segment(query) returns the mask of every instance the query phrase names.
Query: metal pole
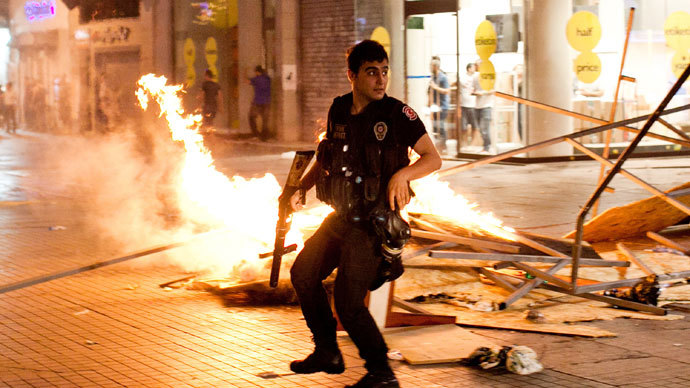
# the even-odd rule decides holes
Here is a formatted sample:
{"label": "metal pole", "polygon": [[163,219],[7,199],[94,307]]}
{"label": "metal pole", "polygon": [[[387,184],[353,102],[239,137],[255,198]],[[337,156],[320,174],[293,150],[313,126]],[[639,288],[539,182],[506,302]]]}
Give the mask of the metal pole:
{"label": "metal pole", "polygon": [[690,64],[681,75],[657,108],[649,117],[640,131],[630,144],[619,157],[616,163],[611,169],[606,177],[598,186],[587,202],[578,214],[576,226],[576,235],[575,244],[573,249],[572,282],[573,293],[577,293],[577,277],[579,266],[579,262],[582,246],[581,247],[582,240],[584,219],[594,203],[600,196],[604,190],[619,171],[624,163],[632,153],[671,100],[690,75]]}
{"label": "metal pole", "polygon": [[[630,10],[623,51],[622,55],[620,68],[615,91],[613,98],[611,109],[609,122],[613,122],[615,120],[615,116],[617,105],[617,100],[621,81],[623,76],[622,74],[624,66],[633,20],[635,8],[631,6]],[[602,154],[603,158],[608,159],[609,155],[609,147],[611,139],[611,130],[605,132],[605,142]],[[600,167],[600,172],[598,181],[601,182],[605,171],[605,167],[602,163]],[[593,206],[592,212],[592,216],[596,216],[599,202],[598,199]]]}

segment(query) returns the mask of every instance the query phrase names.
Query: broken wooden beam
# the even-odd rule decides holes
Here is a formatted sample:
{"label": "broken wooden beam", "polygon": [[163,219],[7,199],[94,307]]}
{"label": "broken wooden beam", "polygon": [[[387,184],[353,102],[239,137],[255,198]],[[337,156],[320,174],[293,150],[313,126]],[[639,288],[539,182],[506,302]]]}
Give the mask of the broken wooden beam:
{"label": "broken wooden beam", "polygon": [[[509,296],[501,303],[499,305],[499,309],[502,310],[506,309],[509,305],[521,298],[535,288],[542,284],[545,281],[539,278],[535,278],[528,281],[519,288]],[[549,274],[553,274],[555,273],[567,265],[569,263],[564,259],[546,271]]]}
{"label": "broken wooden beam", "polygon": [[670,248],[675,249],[687,255],[690,251],[688,248],[671,240],[649,230],[646,234],[647,237],[660,243]]}
{"label": "broken wooden beam", "polygon": [[[489,253],[457,252],[455,251],[437,251],[433,250],[429,252],[429,256],[433,258],[445,258],[450,259],[473,260],[499,261],[512,262],[530,262],[557,263],[564,260],[568,263],[572,262],[572,258],[564,258],[547,256],[511,254]],[[596,259],[580,259],[580,264],[588,266],[617,267],[629,267],[630,263],[625,261]]]}
{"label": "broken wooden beam", "polygon": [[617,249],[632,262],[636,264],[646,275],[651,275],[656,273],[650,268],[638,257],[628,248],[622,243],[617,243]]}
{"label": "broken wooden beam", "polygon": [[595,294],[587,293],[575,293],[571,290],[562,288],[551,284],[542,284],[541,287],[549,290],[566,294],[583,298],[602,302],[617,306],[636,310],[649,312],[658,315],[666,315],[666,310],[659,307],[626,300],[618,298]]}
{"label": "broken wooden beam", "polygon": [[411,231],[413,237],[424,238],[433,240],[451,242],[472,247],[476,247],[490,249],[496,251],[510,253],[515,253],[519,252],[519,247],[514,245],[483,240],[475,238],[466,237],[462,237],[446,233],[430,232],[413,228]]}
{"label": "broken wooden beam", "polygon": [[[576,292],[577,293],[586,293],[588,292],[605,290],[614,288],[627,287],[631,287],[642,281],[645,278],[634,278],[632,279],[628,279],[599,283],[590,285],[578,286]],[[690,277],[690,270],[686,271],[683,271],[671,273],[657,274],[657,281],[665,281]]]}

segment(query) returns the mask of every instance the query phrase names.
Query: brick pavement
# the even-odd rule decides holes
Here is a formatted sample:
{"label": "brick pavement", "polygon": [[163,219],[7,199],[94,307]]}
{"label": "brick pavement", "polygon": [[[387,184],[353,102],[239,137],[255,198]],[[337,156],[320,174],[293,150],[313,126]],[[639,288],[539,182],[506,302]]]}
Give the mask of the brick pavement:
{"label": "brick pavement", "polygon": [[[365,371],[354,347],[346,337],[339,337],[348,368],[343,375],[286,375],[268,379],[258,376],[262,373],[288,374],[288,361],[305,356],[313,346],[297,306],[266,306],[226,305],[219,297],[205,292],[158,288],[158,284],[184,276],[179,269],[166,264],[162,253],[0,294],[0,385],[11,387],[338,387],[355,382]],[[531,387],[690,386],[690,324],[688,319],[678,321],[619,320],[590,323],[620,333],[617,338],[589,339],[472,328],[473,332],[503,343],[528,345],[537,351],[546,369],[535,375],[519,376],[500,369],[484,371],[456,364],[413,366],[397,361],[392,363],[403,387]],[[108,239],[99,238],[89,225],[80,221],[80,199],[62,195],[47,183],[30,179],[25,187],[11,186],[7,178],[20,169],[28,178],[46,173],[33,169],[31,158],[11,159],[18,155],[29,156],[43,144],[34,138],[0,138],[0,224],[0,285],[101,261],[128,252]],[[449,179],[492,211],[512,225],[559,232],[569,229],[563,218],[578,205],[565,199],[585,195],[593,186],[581,178],[598,168],[593,164],[518,166],[493,166]],[[650,167],[647,162],[633,161],[641,174],[663,186],[673,186],[690,168],[663,169]],[[615,183],[620,198],[606,201],[624,201],[641,193],[622,181]],[[687,160],[669,159],[655,166],[687,164]],[[549,206],[533,203],[538,195],[547,195]],[[286,169],[290,161],[273,161],[276,170]],[[505,189],[515,182],[532,182],[511,191]],[[256,158],[256,169],[266,165],[266,158]],[[65,230],[48,230],[55,225],[66,226]]]}

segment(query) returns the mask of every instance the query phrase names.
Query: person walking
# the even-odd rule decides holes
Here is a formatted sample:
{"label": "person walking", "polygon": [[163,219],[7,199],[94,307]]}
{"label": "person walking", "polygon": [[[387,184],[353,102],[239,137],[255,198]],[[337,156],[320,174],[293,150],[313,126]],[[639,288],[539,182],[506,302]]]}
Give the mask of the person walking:
{"label": "person walking", "polygon": [[490,135],[492,116],[492,109],[494,101],[494,89],[484,90],[480,85],[479,79],[481,75],[479,72],[481,60],[478,60],[476,64],[476,73],[474,74],[473,89],[474,89],[473,93],[476,97],[476,106],[475,110],[480,132],[483,142],[483,149],[480,153],[488,154],[491,150],[491,135]]}
{"label": "person walking", "polygon": [[209,68],[205,72],[205,79],[201,86],[202,94],[202,113],[203,117],[202,122],[202,129],[207,132],[213,131],[214,126],[214,120],[218,112],[222,110],[223,102],[223,98],[220,85],[214,81],[214,74]]}
{"label": "person walking", "polygon": [[475,63],[468,63],[466,66],[466,73],[460,76],[461,106],[461,122],[460,141],[461,145],[470,145],[472,140],[477,133],[479,129],[475,111],[476,107],[476,97],[474,94],[474,76],[476,68]]}
{"label": "person walking", "polygon": [[[271,81],[265,70],[259,64],[255,68],[255,76],[248,79],[254,90],[254,95],[250,109],[249,118],[250,127],[253,134],[263,141],[268,140],[271,136],[268,124],[271,100]],[[257,118],[261,119],[261,127],[259,130],[257,123]]]}
{"label": "person walking", "polygon": [[[441,167],[441,159],[416,112],[399,100],[387,96],[385,92],[388,81],[389,65],[387,53],[379,43],[371,40],[364,40],[348,50],[347,73],[352,92],[335,98],[329,110],[326,137],[318,145],[317,160],[300,182],[300,191],[291,198],[292,208],[300,209],[299,196],[315,185],[317,197],[335,209],[308,240],[291,268],[291,280],[298,297],[306,323],[313,335],[315,349],[307,358],[290,363],[291,370],[300,374],[323,372],[334,374],[341,373],[346,369],[336,339],[336,323],[322,282],[337,268],[334,295],[334,305],[340,321],[365,361],[366,375],[352,387],[400,387],[388,360],[386,343],[364,302],[368,290],[373,289],[403,273],[399,255],[410,234],[409,226],[398,213],[410,200],[411,192],[409,182],[427,175]],[[411,165],[408,154],[410,147],[421,157]]]}
{"label": "person walking", "polygon": [[430,64],[431,78],[429,86],[429,104],[432,114],[433,131],[437,139],[437,148],[443,152],[445,151],[445,145],[447,137],[445,126],[445,121],[447,117],[449,109],[451,88],[447,76],[440,68],[440,57],[433,56]]}

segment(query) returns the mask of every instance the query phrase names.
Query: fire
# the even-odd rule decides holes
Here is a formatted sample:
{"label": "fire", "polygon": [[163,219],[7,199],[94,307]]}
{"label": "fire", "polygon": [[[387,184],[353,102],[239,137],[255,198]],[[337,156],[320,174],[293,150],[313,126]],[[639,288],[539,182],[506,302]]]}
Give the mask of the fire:
{"label": "fire", "polygon": [[502,221],[494,217],[492,213],[483,213],[477,210],[478,204],[469,202],[464,196],[455,193],[449,186],[449,182],[441,181],[436,173],[412,182],[411,187],[416,194],[406,208],[407,212],[434,214],[453,220],[456,224],[460,225],[481,235],[489,234],[513,241],[515,230],[503,225]]}
{"label": "fire", "polygon": [[[258,259],[260,254],[272,250],[277,219],[278,198],[282,187],[270,172],[259,178],[247,179],[241,176],[227,177],[215,168],[212,155],[205,146],[199,130],[201,115],[185,114],[181,101],[182,85],[168,85],[165,77],[148,74],[139,80],[136,94],[143,109],[147,109],[152,98],[160,107],[160,117],[166,118],[173,141],[182,142],[185,150],[184,160],[174,180],[177,198],[177,205],[185,220],[197,228],[228,231],[215,240],[205,238],[203,247],[195,247],[194,257],[204,257],[192,265],[184,265],[189,270],[210,272],[218,276],[234,276],[246,281],[268,277],[267,261]],[[488,214],[482,214],[476,210],[476,206],[451,190],[448,183],[440,181],[438,176],[434,174],[411,183],[416,195],[407,207],[408,211],[443,215],[451,218],[466,227],[479,233],[488,233],[508,238],[513,230],[502,225],[501,221]],[[315,229],[332,209],[324,204],[293,214],[292,227],[286,238],[286,245],[297,244],[299,249],[303,248],[304,235],[307,231]],[[289,266],[289,256],[285,262]]]}
{"label": "fire", "polygon": [[[209,249],[194,256],[214,257],[214,262],[204,260],[188,268],[198,271],[205,270],[219,276],[235,275],[238,271],[244,280],[252,280],[265,270],[266,261],[258,260],[259,254],[272,250],[277,219],[278,198],[282,187],[270,172],[261,178],[247,179],[241,176],[227,177],[216,169],[210,152],[203,143],[203,137],[199,132],[201,115],[184,114],[180,96],[182,85],[168,85],[166,78],[148,74],[139,80],[136,94],[143,109],[147,109],[151,98],[160,105],[160,116],[167,120],[172,139],[183,143],[185,150],[184,161],[175,180],[178,206],[184,217],[194,224],[228,231],[216,241],[206,240],[207,245],[215,245],[223,254],[210,254]],[[286,237],[286,244],[297,243],[300,250],[304,240],[301,230],[316,227],[324,217],[323,208],[294,216],[293,222],[295,226]]]}

